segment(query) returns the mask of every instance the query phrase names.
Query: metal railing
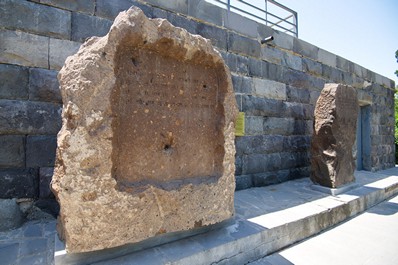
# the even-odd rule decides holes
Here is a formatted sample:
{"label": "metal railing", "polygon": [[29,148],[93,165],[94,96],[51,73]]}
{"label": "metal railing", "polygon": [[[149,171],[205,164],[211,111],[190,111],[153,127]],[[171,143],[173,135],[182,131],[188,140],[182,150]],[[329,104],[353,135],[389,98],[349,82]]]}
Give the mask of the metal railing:
{"label": "metal railing", "polygon": [[298,17],[297,12],[273,0],[251,0],[250,3],[246,1],[242,0],[205,0],[207,1],[227,9],[227,10],[235,12],[280,31],[285,32],[294,36],[298,38]]}

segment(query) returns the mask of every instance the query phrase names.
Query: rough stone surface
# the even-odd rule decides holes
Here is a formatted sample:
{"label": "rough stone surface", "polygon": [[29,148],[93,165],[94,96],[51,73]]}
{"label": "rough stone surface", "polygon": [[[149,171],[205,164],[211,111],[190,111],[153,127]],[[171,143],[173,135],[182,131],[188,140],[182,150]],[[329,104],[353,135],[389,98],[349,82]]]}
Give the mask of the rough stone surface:
{"label": "rough stone surface", "polygon": [[16,228],[22,225],[22,224],[24,220],[23,215],[15,199],[8,199],[4,200],[0,199],[0,231],[3,231]]}
{"label": "rough stone surface", "polygon": [[92,38],[82,45],[77,54],[68,58],[59,75],[64,106],[63,115],[63,126],[58,136],[57,162],[51,186],[61,206],[58,228],[69,252],[83,252],[113,247],[142,240],[159,234],[190,229],[213,224],[229,218],[233,215],[234,175],[234,122],[237,112],[230,74],[219,53],[211,46],[211,42],[197,35],[192,35],[162,19],[148,19],[139,8],[132,8],[117,17],[108,34],[101,38]]}
{"label": "rough stone surface", "polygon": [[316,183],[326,187],[335,188],[354,181],[354,172],[356,165],[354,156],[352,151],[356,137],[356,128],[358,112],[358,107],[357,92],[353,87],[336,84],[326,84],[316,104],[315,113],[314,130],[311,145],[311,152],[312,156],[311,165],[311,180]]}

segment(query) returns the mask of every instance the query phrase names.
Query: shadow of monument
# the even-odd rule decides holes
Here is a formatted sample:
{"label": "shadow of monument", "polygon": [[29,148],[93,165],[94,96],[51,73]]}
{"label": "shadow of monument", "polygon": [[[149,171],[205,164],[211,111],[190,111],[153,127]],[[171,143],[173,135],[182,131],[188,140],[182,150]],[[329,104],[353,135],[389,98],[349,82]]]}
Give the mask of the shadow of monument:
{"label": "shadow of monument", "polygon": [[366,211],[368,212],[368,213],[380,215],[393,215],[397,213],[398,213],[398,203],[392,202],[384,202],[382,206],[383,207],[374,207]]}

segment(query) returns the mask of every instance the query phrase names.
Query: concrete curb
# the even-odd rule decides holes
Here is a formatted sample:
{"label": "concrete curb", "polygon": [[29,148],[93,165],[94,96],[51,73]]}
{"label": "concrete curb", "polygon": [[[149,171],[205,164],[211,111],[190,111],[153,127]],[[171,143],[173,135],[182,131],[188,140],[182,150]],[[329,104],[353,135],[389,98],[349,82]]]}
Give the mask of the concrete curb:
{"label": "concrete curb", "polygon": [[[242,264],[259,259],[281,249],[318,233],[362,212],[371,207],[393,196],[398,194],[398,168],[387,170],[375,173],[361,171],[355,173],[359,187],[345,192],[336,196],[332,196],[311,190],[309,179],[292,181],[274,186],[274,189],[280,189],[279,193],[287,197],[292,196],[292,204],[284,208],[278,206],[274,209],[263,214],[263,204],[272,204],[271,200],[261,200],[255,193],[268,192],[263,188],[258,188],[236,192],[238,197],[243,198],[239,192],[245,192],[254,196],[236,201],[236,205],[247,203],[246,208],[258,207],[259,215],[237,213],[234,222],[212,231],[180,240],[131,253],[124,256],[99,262],[94,264]],[[55,264],[66,264],[68,254],[60,255],[62,253],[56,250],[55,257]],[[299,193],[292,195],[286,188],[293,190],[302,189]],[[310,193],[304,202],[299,202],[294,205],[294,200],[299,200]],[[73,264],[84,264],[84,260],[80,263],[76,259]],[[97,256],[100,252],[94,253],[92,254]],[[277,197],[277,192],[272,196]]]}

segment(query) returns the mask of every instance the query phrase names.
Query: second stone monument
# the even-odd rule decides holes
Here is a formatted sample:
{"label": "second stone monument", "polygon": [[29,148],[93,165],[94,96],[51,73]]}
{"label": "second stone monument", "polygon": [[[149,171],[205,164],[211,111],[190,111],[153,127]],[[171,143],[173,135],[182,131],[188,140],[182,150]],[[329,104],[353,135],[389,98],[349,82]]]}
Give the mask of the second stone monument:
{"label": "second stone monument", "polygon": [[329,188],[338,188],[355,180],[354,176],[354,172],[356,165],[353,153],[353,149],[356,138],[356,128],[358,112],[359,107],[357,97],[357,91],[352,87],[339,84],[326,84],[316,104],[314,116],[314,129],[311,146],[311,180],[316,183]]}

